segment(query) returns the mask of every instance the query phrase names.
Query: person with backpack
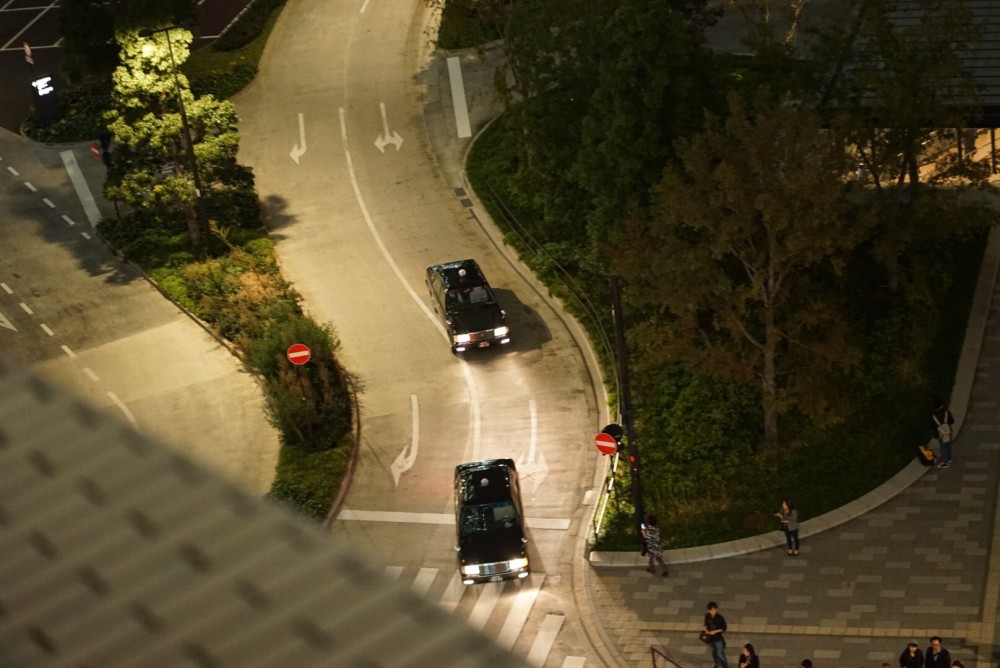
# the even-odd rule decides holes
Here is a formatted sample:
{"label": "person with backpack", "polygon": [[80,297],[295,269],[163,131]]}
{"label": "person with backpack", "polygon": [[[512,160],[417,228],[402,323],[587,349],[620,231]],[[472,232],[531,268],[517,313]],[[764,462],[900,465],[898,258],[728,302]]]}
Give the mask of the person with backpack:
{"label": "person with backpack", "polygon": [[934,432],[940,444],[939,468],[948,468],[951,464],[953,452],[954,416],[941,399],[935,399],[933,403],[935,407],[932,411],[931,416]]}

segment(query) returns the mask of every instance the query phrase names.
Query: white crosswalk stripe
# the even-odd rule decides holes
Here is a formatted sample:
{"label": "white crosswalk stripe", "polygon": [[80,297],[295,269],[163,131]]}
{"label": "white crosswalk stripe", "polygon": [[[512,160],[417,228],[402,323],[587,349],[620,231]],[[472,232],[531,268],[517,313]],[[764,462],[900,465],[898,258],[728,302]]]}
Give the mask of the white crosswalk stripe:
{"label": "white crosswalk stripe", "polygon": [[438,568],[421,568],[419,573],[411,585],[411,589],[416,593],[422,596],[426,594],[432,584],[438,573]]}
{"label": "white crosswalk stripe", "polygon": [[491,583],[480,586],[482,590],[467,621],[469,625],[478,630],[482,630],[490,616],[499,598],[503,583]]}
{"label": "white crosswalk stripe", "polygon": [[446,589],[439,602],[442,607],[450,612],[454,612],[461,598],[465,592],[466,587],[463,583],[460,575],[457,570],[454,571]]}
{"label": "white crosswalk stripe", "polygon": [[498,644],[507,649],[512,648],[526,621],[544,580],[544,575],[536,575],[531,578],[531,583],[526,583],[522,590],[515,595],[514,600],[497,640]]}
{"label": "white crosswalk stripe", "polygon": [[543,621],[541,627],[532,644],[527,657],[527,661],[530,665],[542,668],[548,656],[565,619],[564,615],[554,614],[548,614]]}
{"label": "white crosswalk stripe", "polygon": [[[534,573],[527,579],[466,586],[456,568],[441,569],[426,567],[408,567],[391,565],[384,568],[385,575],[424,597],[437,601],[442,608],[465,620],[472,627],[495,639],[501,647],[522,654],[528,646],[527,663],[534,666],[544,666],[549,659],[565,619],[563,614],[537,614],[542,620],[534,637],[526,639],[521,637],[530,633],[529,618],[546,580],[545,573]],[[585,668],[586,658],[578,656],[562,657],[557,654],[554,658],[564,668]]]}

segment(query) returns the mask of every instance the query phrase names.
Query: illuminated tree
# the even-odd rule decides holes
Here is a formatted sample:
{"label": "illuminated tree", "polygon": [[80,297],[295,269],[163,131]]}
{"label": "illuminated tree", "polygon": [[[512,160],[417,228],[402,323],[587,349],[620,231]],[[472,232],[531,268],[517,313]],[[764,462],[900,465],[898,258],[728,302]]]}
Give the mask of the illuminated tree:
{"label": "illuminated tree", "polygon": [[185,75],[173,69],[187,59],[192,36],[188,30],[172,29],[168,39],[165,31],[141,38],[135,30],[119,34],[122,64],[115,70],[112,106],[106,117],[116,145],[114,160],[105,188],[108,198],[154,214],[159,219],[183,216],[192,245],[200,246],[206,220],[199,220],[196,190],[187,151],[187,140],[179,105],[183,104],[186,111],[191,142],[202,185],[201,198],[210,198],[214,191],[236,183],[245,184],[247,172],[235,162],[238,149],[237,119],[233,105],[209,95],[193,98]]}

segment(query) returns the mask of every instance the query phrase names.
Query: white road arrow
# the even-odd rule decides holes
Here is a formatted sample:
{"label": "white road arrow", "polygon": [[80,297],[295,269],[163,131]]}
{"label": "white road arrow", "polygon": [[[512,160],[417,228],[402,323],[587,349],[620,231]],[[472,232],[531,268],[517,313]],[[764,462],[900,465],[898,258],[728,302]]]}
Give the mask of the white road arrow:
{"label": "white road arrow", "polygon": [[403,141],[400,135],[395,131],[390,132],[385,108],[385,104],[380,102],[380,109],[383,127],[383,132],[375,140],[375,145],[380,151],[384,153],[384,149],[387,144],[394,144],[398,152]]}
{"label": "white road arrow", "polygon": [[419,413],[417,395],[411,395],[411,412],[412,416],[411,439],[410,445],[401,452],[392,463],[390,468],[393,476],[395,485],[398,486],[401,475],[412,467],[415,463],[418,451],[419,439]]}
{"label": "white road arrow", "polygon": [[520,455],[516,461],[516,465],[522,481],[530,479],[532,487],[530,493],[535,494],[549,473],[549,469],[543,453],[537,448],[537,409],[535,399],[530,399],[529,404],[530,425],[529,444],[527,452]]}
{"label": "white road arrow", "polygon": [[302,113],[298,113],[299,137],[299,142],[294,145],[289,155],[296,164],[299,164],[299,158],[307,151],[304,127],[304,118]]}
{"label": "white road arrow", "polygon": [[9,329],[13,331],[17,331],[16,327],[11,323],[9,319],[5,317],[1,312],[0,314],[0,327]]}

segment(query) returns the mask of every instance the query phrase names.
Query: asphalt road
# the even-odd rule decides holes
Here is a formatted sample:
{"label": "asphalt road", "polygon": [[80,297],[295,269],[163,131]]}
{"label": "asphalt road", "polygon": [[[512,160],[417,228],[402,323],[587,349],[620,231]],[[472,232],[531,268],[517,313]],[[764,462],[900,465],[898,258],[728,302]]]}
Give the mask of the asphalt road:
{"label": "asphalt road", "polygon": [[252,491],[262,493],[270,487],[277,458],[277,435],[264,418],[262,390],[231,353],[165,298],[128,265],[120,261],[98,240],[60,154],[70,152],[95,197],[98,213],[114,215],[99,196],[104,167],[89,157],[87,148],[43,147],[0,129],[0,276],[0,350],[124,422],[210,465]]}
{"label": "asphalt road", "polygon": [[[587,520],[582,502],[599,459],[591,443],[599,421],[593,381],[569,330],[539,293],[496,248],[454,193],[461,179],[438,160],[425,114],[430,98],[427,81],[437,77],[443,64],[428,51],[429,14],[425,3],[372,0],[332,5],[321,0],[294,0],[287,5],[269,41],[257,80],[235,100],[241,120],[241,161],[253,166],[285,274],[304,295],[306,308],[319,320],[333,323],[343,343],[343,361],[362,381],[362,454],[345,507],[334,527],[400,578],[537,665],[579,666],[591,658],[575,616],[572,586],[574,568],[586,567],[576,541]],[[509,456],[519,464],[525,496],[533,574],[529,581],[466,588],[459,582],[455,563],[451,492],[454,466],[462,461]],[[478,259],[507,311],[513,340],[509,348],[453,356],[422,281],[429,264],[468,257]],[[377,144],[398,137],[402,143]]]}

